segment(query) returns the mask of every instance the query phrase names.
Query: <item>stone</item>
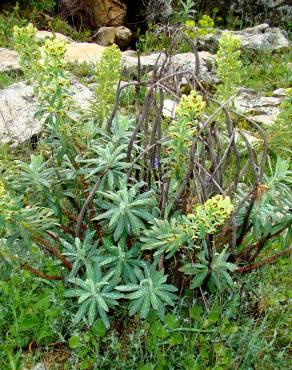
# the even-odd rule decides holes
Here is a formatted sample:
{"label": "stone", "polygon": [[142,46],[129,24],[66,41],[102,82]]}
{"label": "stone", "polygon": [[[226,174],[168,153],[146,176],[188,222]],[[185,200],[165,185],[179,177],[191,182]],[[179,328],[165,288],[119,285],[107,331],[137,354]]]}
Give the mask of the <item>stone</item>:
{"label": "stone", "polygon": [[126,16],[127,9],[125,5],[122,1],[116,0],[91,0],[87,2],[89,2],[92,7],[92,11],[94,19],[96,24],[100,26],[119,26],[123,24]]}
{"label": "stone", "polygon": [[131,30],[128,28],[123,26],[119,26],[117,30],[115,39],[115,43],[121,47],[121,48],[125,48],[129,46],[132,40],[133,35]]}
{"label": "stone", "polygon": [[268,28],[262,33],[243,33],[239,34],[241,41],[241,49],[249,51],[258,51],[262,50],[273,51],[279,51],[284,50],[289,48],[289,41],[286,37],[283,31],[278,28]]}
{"label": "stone", "polygon": [[[209,86],[217,84],[219,81],[215,74],[215,56],[212,58],[210,53],[203,52],[199,52],[200,65],[200,69],[199,80],[204,84]],[[174,66],[175,64],[176,70],[190,70],[194,72],[196,67],[196,56],[192,53],[183,53],[177,54],[173,57]]]}
{"label": "stone", "polygon": [[170,99],[165,99],[163,104],[163,108],[162,112],[164,116],[170,118],[174,118],[175,116],[177,104],[176,102]]}
{"label": "stone", "polygon": [[[205,52],[199,52],[200,64],[200,79],[202,83],[209,85],[213,85],[219,82],[215,75],[215,56],[209,53]],[[182,69],[187,70],[194,71],[196,66],[196,59],[194,53],[180,53],[182,54],[177,54],[172,57],[172,63],[170,67],[169,73],[182,70]],[[131,53],[127,51],[122,54],[122,65],[124,72],[125,76],[129,78],[136,78],[138,73],[138,57]],[[152,71],[156,64],[161,65],[166,55],[158,53],[153,53],[153,54],[140,57],[140,62],[141,70],[142,74],[146,74]]]}
{"label": "stone", "polygon": [[20,71],[19,57],[18,53],[16,51],[5,48],[0,48],[0,72],[16,71]]}
{"label": "stone", "polygon": [[82,19],[82,23],[84,23],[91,27],[108,26],[119,26],[123,24],[127,13],[127,8],[124,2],[119,0],[59,0],[59,6],[61,13],[63,19],[74,18],[74,17]]}
{"label": "stone", "polygon": [[251,118],[256,122],[262,125],[268,125],[266,126],[272,125],[275,121],[279,113],[279,112],[280,111],[269,114],[255,115],[248,117]]}
{"label": "stone", "polygon": [[36,33],[36,39],[39,40],[43,40],[47,38],[51,38],[56,37],[56,38],[61,40],[65,42],[66,43],[70,43],[74,41],[70,38],[62,34],[57,32],[55,33],[49,31],[43,30],[38,30]]}
{"label": "stone", "polygon": [[273,95],[274,97],[283,98],[287,97],[289,93],[289,90],[292,90],[288,88],[287,89],[283,88],[278,88],[280,89],[277,89],[273,91]]}
{"label": "stone", "polygon": [[291,21],[292,15],[292,5],[291,0],[211,0],[194,0],[194,4],[197,10],[198,8],[202,14],[211,14],[216,7],[218,10],[217,16],[221,16],[224,20],[227,14],[233,20],[239,19],[245,25],[252,24],[267,23],[273,26],[280,26],[286,28]]}
{"label": "stone", "polygon": [[[0,91],[0,143],[9,143],[14,146],[15,146],[28,140],[35,134],[41,132],[43,125],[43,121],[37,120],[34,116],[37,110],[36,100],[33,87],[28,85],[24,82],[18,82]],[[83,109],[87,109],[94,98],[92,92],[87,88],[79,83],[76,79],[72,79],[72,84],[71,88],[74,101]]]}
{"label": "stone", "polygon": [[[31,368],[29,369],[31,370],[49,370],[49,368],[42,362],[40,362],[36,364]],[[28,370],[27,368],[23,368],[22,370]]]}
{"label": "stone", "polygon": [[[242,51],[254,52],[269,51],[276,52],[285,50],[290,47],[290,43],[286,35],[286,32],[278,28],[272,28],[267,24],[262,24],[255,27],[244,29],[241,31],[231,31],[232,34],[237,36],[240,38]],[[215,29],[214,33],[198,37],[198,48],[201,50],[211,50],[211,52],[215,52],[218,50],[220,37],[224,31],[219,29]]]}
{"label": "stone", "polygon": [[68,62],[81,64],[83,63],[94,64],[98,63],[99,60],[105,48],[106,47],[93,43],[80,43],[74,42],[67,45],[67,49],[65,55],[65,60]]}
{"label": "stone", "polygon": [[130,44],[132,37],[132,31],[126,27],[122,26],[118,26],[120,27],[101,27],[95,35],[94,34],[93,40],[94,40],[100,45],[105,46],[109,46],[115,43],[116,44],[120,47],[122,48],[126,48]]}
{"label": "stone", "polygon": [[266,125],[271,125],[275,121],[277,117],[280,112],[280,105],[284,98],[274,97],[266,97],[258,96],[254,91],[247,90],[240,93],[234,100],[234,107],[239,113],[247,115],[248,117],[261,124]]}
{"label": "stone", "polygon": [[[67,49],[65,55],[65,59],[67,62],[74,63],[82,64],[83,63],[94,64],[98,63],[99,60],[105,48],[106,47],[93,43],[85,43],[71,42],[67,44]],[[20,71],[19,56],[17,52],[6,48],[0,48],[0,72],[15,71]]]}

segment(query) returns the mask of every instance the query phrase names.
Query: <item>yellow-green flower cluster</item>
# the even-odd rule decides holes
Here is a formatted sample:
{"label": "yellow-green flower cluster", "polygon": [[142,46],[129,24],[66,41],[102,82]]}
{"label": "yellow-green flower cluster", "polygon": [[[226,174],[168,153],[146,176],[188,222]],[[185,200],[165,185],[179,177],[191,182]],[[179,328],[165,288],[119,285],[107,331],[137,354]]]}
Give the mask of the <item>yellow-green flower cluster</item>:
{"label": "yellow-green flower cluster", "polygon": [[213,20],[210,16],[206,15],[203,15],[199,21],[198,20],[199,30],[198,28],[199,35],[206,35],[213,32],[214,30],[214,25],[215,25]]}
{"label": "yellow-green flower cluster", "polygon": [[[64,56],[66,51],[66,45],[63,40],[56,38],[48,38],[40,49],[39,74],[37,77],[38,83],[37,91],[40,103],[46,105],[48,113],[54,114],[59,117],[64,116],[70,109],[71,98],[67,91],[70,86],[70,80],[66,71],[65,68]],[[51,98],[55,95],[55,99]]]}
{"label": "yellow-green flower cluster", "polygon": [[225,221],[229,218],[232,212],[234,207],[229,196],[225,197],[221,195],[217,195],[214,197],[209,199],[202,205],[196,206],[194,209],[194,213],[188,215],[188,219],[192,221],[194,224],[193,228],[195,232],[201,230],[208,234],[213,234],[217,231],[220,226],[224,225]]}
{"label": "yellow-green flower cluster", "polygon": [[176,111],[176,115],[178,119],[181,118],[187,118],[190,120],[197,120],[202,114],[205,108],[206,104],[203,100],[202,96],[198,95],[195,90],[192,90],[189,95],[182,95],[178,106]]}
{"label": "yellow-green flower cluster", "polygon": [[189,19],[184,22],[186,29],[184,32],[185,34],[193,39],[197,36],[203,36],[214,32],[214,25],[215,25],[213,20],[210,16],[206,15],[204,15],[199,19],[198,24],[198,25],[199,26],[195,27],[196,25],[195,21],[193,19]]}
{"label": "yellow-green flower cluster", "polygon": [[220,94],[218,95],[229,95],[233,94],[235,87],[240,85],[241,79],[241,70],[242,66],[241,57],[240,44],[241,46],[240,37],[232,35],[232,33],[228,31],[224,31],[219,41],[219,47],[218,51],[216,55],[217,61],[217,70],[216,72],[218,77],[222,83],[219,87],[218,90]]}
{"label": "yellow-green flower cluster", "polygon": [[59,65],[63,66],[63,61],[64,55],[66,51],[66,45],[64,41],[60,39],[56,38],[47,38],[44,44],[41,48],[41,58],[40,62],[43,63],[47,63],[55,67]]}
{"label": "yellow-green flower cluster", "polygon": [[101,118],[104,122],[111,110],[115,99],[116,91],[116,87],[120,78],[121,66],[121,59],[122,55],[117,45],[113,45],[105,49],[97,66],[96,71],[96,77],[98,85],[95,91],[95,95],[97,99],[98,107],[98,113]]}
{"label": "yellow-green flower cluster", "polygon": [[13,34],[14,42],[14,46],[15,50],[19,53],[20,57],[20,65],[27,80],[30,82],[33,78],[39,57],[39,49],[37,44],[36,37],[35,39],[37,29],[30,23],[24,28],[16,26],[14,28]]}
{"label": "yellow-green flower cluster", "polygon": [[196,135],[198,130],[198,120],[204,111],[206,103],[203,101],[202,97],[193,90],[189,95],[183,95],[177,108],[176,115],[176,120],[173,121],[169,129],[169,135],[170,139],[169,148],[170,155],[173,160],[172,165],[174,171],[174,175],[178,178],[184,173],[189,153],[189,149],[192,144],[193,139]]}
{"label": "yellow-green flower cluster", "polygon": [[196,34],[194,30],[195,28],[195,21],[191,19],[187,20],[186,19],[185,24],[186,28],[184,32],[186,35],[193,39],[194,37],[195,39]]}
{"label": "yellow-green flower cluster", "polygon": [[13,32],[13,36],[15,45],[14,45],[16,50],[18,51],[22,49],[23,48],[27,48],[33,44],[35,39],[37,30],[33,25],[34,24],[30,23],[25,27],[22,27],[14,26]]}

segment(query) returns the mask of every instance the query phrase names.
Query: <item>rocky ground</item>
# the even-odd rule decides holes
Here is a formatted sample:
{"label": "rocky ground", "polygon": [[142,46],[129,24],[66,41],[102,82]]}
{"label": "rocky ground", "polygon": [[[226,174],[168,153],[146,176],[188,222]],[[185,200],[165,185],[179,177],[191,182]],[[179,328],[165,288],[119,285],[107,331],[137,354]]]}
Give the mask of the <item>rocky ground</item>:
{"label": "rocky ground", "polygon": [[[36,110],[36,103],[32,87],[22,81],[14,84],[0,91],[0,142],[5,143],[18,144],[28,140],[31,136],[40,132],[43,124],[34,117]],[[246,88],[234,101],[235,108],[241,113],[253,118],[256,122],[266,125],[273,123],[280,111],[279,106],[287,94],[286,89],[276,89],[270,97],[260,96],[257,92]],[[289,49],[289,41],[285,32],[278,28],[273,28],[266,24],[262,24],[255,27],[233,32],[240,37],[242,50],[256,55],[267,50],[271,52],[280,52]],[[102,45],[95,43],[78,43],[57,32],[55,36],[67,42],[66,62],[81,66],[85,64],[93,65],[98,62],[106,45],[112,44],[115,40],[114,34],[119,31],[121,27],[109,27],[112,33],[110,40],[107,33],[101,41]],[[219,82],[216,73],[216,52],[218,48],[218,43],[223,31],[218,29],[214,33],[199,37],[198,41],[200,65],[200,81],[210,89]],[[5,48],[0,48],[0,72],[20,72],[18,52]],[[136,52],[132,50],[122,52],[122,68],[124,78],[128,80],[136,79],[138,70],[138,57]],[[196,56],[192,53],[181,53],[173,55],[170,68],[174,71],[185,70],[194,71],[196,67]],[[72,86],[75,100],[82,107],[87,107],[92,99],[92,90],[95,84],[84,86],[72,76]],[[150,74],[156,63],[163,63],[164,57],[161,53],[155,53],[148,55],[142,55],[140,59],[141,70],[143,74]],[[38,31],[37,38],[43,39],[54,35],[47,31]],[[168,115],[169,107],[175,105],[175,101],[169,101],[164,110]],[[182,85],[190,83],[184,79],[177,82]],[[89,82],[91,76],[87,76]]]}

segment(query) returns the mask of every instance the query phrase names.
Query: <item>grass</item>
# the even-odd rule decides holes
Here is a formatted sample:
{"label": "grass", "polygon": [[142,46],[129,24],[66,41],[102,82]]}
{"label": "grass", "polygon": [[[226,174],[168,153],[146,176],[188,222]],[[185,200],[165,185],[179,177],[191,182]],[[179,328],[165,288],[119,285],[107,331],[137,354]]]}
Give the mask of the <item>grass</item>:
{"label": "grass", "polygon": [[11,85],[12,84],[21,80],[21,75],[16,72],[13,71],[9,72],[1,72],[0,70],[0,89],[3,89]]}
{"label": "grass", "polygon": [[[46,327],[48,336],[64,335],[64,339],[58,347],[41,345],[32,352],[24,350],[21,354],[22,364],[32,364],[42,360],[53,369],[92,369],[94,365],[99,364],[96,369],[108,369],[115,370],[122,369],[153,370],[184,369],[188,370],[219,369],[242,369],[289,370],[291,336],[288,331],[291,326],[291,280],[288,273],[291,268],[290,259],[283,258],[274,265],[252,273],[244,277],[239,283],[239,292],[226,297],[215,295],[207,297],[210,307],[207,312],[200,297],[195,300],[187,293],[179,306],[166,316],[165,324],[161,323],[154,314],[146,321],[141,323],[134,318],[126,322],[115,322],[111,331],[107,334],[99,319],[88,331],[76,329],[73,333],[66,331],[64,318],[57,315],[51,329],[47,328],[44,321],[40,328],[41,332]],[[35,311],[38,307],[36,301],[37,291],[35,296],[20,303],[16,297],[16,302],[25,312],[30,306]],[[43,320],[54,308],[49,308],[45,314],[40,312],[38,320]],[[27,290],[31,281],[27,275],[27,282],[23,281],[23,285]],[[19,291],[21,278],[16,278],[16,292]],[[44,286],[40,281],[40,294],[43,294]],[[31,330],[31,335],[37,336],[38,331]],[[47,287],[47,294],[52,294],[53,290]],[[66,311],[64,301],[60,303]],[[56,324],[60,329],[57,335]],[[34,280],[34,292],[37,284]]]}
{"label": "grass", "polygon": [[292,66],[291,62],[292,58],[292,51],[291,49],[285,52],[277,54],[266,53],[251,57],[244,56],[244,65],[242,69],[242,85],[249,88],[259,91],[267,95],[272,95],[273,90],[280,88],[287,88],[292,86],[292,77],[291,70]]}

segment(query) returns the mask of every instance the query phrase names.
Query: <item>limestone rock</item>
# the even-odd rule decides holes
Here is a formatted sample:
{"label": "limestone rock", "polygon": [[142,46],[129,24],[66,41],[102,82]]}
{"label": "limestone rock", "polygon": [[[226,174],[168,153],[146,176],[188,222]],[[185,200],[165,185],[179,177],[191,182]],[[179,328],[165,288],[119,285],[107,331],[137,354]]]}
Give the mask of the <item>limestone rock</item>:
{"label": "limestone rock", "polygon": [[164,116],[170,118],[174,118],[175,116],[177,104],[176,102],[170,99],[165,99],[163,104],[163,108],[162,112]]}
{"label": "limestone rock", "polygon": [[16,51],[5,48],[0,48],[0,72],[16,71],[20,71],[19,57],[18,53]]}
{"label": "limestone rock", "polygon": [[[272,28],[267,24],[262,24],[255,27],[244,29],[241,31],[231,31],[231,33],[239,37],[241,42],[241,49],[244,51],[258,52],[266,50],[269,51],[281,51],[289,48],[290,44],[285,32],[278,28]],[[198,37],[198,45],[199,49],[206,50],[211,50],[212,52],[216,52],[219,46],[219,41],[224,30],[216,29],[214,33]]]}
{"label": "limestone rock", "polygon": [[[37,110],[36,99],[34,94],[33,87],[28,85],[24,82],[18,82],[1,91],[0,89],[0,143],[10,143],[15,146],[31,138],[35,134],[40,133],[44,122],[34,118],[34,116]],[[76,81],[77,80],[72,80],[72,86],[73,98],[79,106],[86,110],[93,98],[92,92],[87,88]]]}
{"label": "limestone rock", "polygon": [[[218,80],[215,75],[215,56],[209,53],[205,52],[199,52],[200,64],[200,79],[204,84],[211,85],[218,83]],[[180,53],[182,54],[177,54],[172,57],[172,63],[170,67],[170,73],[175,71],[184,70],[194,71],[196,66],[196,59],[194,53]],[[138,59],[136,55],[131,52],[123,52],[122,61],[122,66],[126,77],[131,78],[137,77],[138,69]],[[140,61],[141,71],[143,74],[151,72],[156,64],[161,65],[165,57],[165,56],[158,53],[153,53],[153,54],[140,57]]]}
{"label": "limestone rock", "polygon": [[[49,369],[44,363],[40,362],[36,364],[35,364],[33,368],[30,368],[30,370],[49,370]],[[22,370],[28,370],[27,368],[23,368]]]}
{"label": "limestone rock", "polygon": [[261,124],[265,125],[269,125],[273,123],[276,119],[280,111],[280,105],[283,99],[278,97],[263,97],[259,96],[253,91],[246,90],[239,94],[234,100],[234,106],[236,110],[240,113],[247,115],[255,121]]}
{"label": "limestone rock", "polygon": [[[79,64],[85,63],[94,64],[98,62],[105,48],[106,47],[93,43],[83,43],[71,42],[67,44],[67,49],[65,55],[65,61],[73,63],[75,62]],[[0,48],[0,72],[15,71],[20,70],[19,60],[19,56],[17,52],[6,48]]]}
{"label": "limestone rock", "polygon": [[275,97],[282,98],[286,98],[288,96],[289,92],[289,88],[285,89],[286,88],[280,88],[273,91],[273,96]]}
{"label": "limestone rock", "polygon": [[292,5],[291,0],[211,0],[194,0],[195,5],[197,10],[199,7],[201,14],[212,14],[213,9],[217,8],[219,12],[217,15],[225,18],[227,14],[234,19],[238,18],[245,24],[257,24],[265,22],[275,26],[288,26],[291,21],[292,13]]}
{"label": "limestone rock", "polygon": [[39,40],[43,40],[43,39],[55,37],[67,43],[69,43],[73,42],[73,40],[66,36],[62,34],[57,32],[55,33],[49,31],[43,30],[38,30],[36,33],[36,39]]}
{"label": "limestone rock", "polygon": [[125,4],[121,1],[117,0],[89,0],[92,6],[92,10],[95,21],[97,25],[104,26],[119,26],[123,24],[126,14],[126,8]]}
{"label": "limestone rock", "polygon": [[123,1],[117,0],[59,0],[59,6],[61,11],[62,17],[66,19],[70,17],[82,17],[83,22],[92,27],[103,26],[119,26],[123,24],[126,16],[127,8]]}
{"label": "limestone rock", "polygon": [[94,64],[98,62],[105,48],[105,47],[102,46],[97,44],[91,43],[80,43],[75,42],[68,44],[65,56],[65,60],[68,62],[74,63],[75,62],[79,64],[86,63],[92,63]]}
{"label": "limestone rock", "polygon": [[103,46],[109,46],[115,43],[116,44],[122,48],[128,47],[130,43],[132,38],[132,31],[126,27],[122,26],[118,26],[120,27],[101,27],[95,35],[93,39],[99,44]]}

